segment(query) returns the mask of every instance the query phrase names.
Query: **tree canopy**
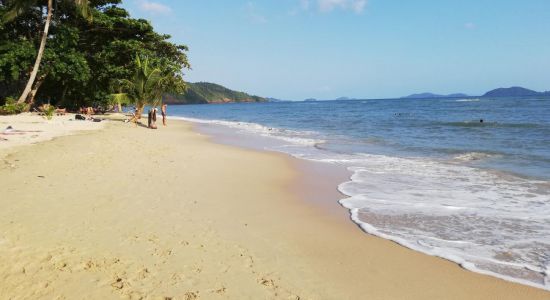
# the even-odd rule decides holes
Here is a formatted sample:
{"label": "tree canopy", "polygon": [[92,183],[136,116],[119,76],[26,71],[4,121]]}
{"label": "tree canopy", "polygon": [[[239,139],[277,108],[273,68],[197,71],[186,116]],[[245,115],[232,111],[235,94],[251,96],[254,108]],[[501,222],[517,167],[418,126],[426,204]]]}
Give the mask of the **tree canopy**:
{"label": "tree canopy", "polygon": [[[190,67],[186,54],[187,46],[171,43],[169,35],[157,33],[147,20],[131,18],[128,12],[119,6],[121,0],[89,0],[89,14],[94,19],[91,23],[77,13],[68,1],[56,1],[47,44],[37,78],[41,80],[36,98],[38,102],[47,102],[72,109],[84,106],[105,106],[111,101],[110,95],[117,92],[117,83],[123,80],[132,80],[135,70],[135,57],[148,57],[150,66],[161,70],[166,90],[180,92],[184,90],[183,70]],[[17,97],[24,87],[34,63],[41,37],[46,1],[33,1],[33,8],[23,11],[11,21],[0,23],[0,104],[8,97]],[[6,14],[10,1],[0,0],[0,18]]]}

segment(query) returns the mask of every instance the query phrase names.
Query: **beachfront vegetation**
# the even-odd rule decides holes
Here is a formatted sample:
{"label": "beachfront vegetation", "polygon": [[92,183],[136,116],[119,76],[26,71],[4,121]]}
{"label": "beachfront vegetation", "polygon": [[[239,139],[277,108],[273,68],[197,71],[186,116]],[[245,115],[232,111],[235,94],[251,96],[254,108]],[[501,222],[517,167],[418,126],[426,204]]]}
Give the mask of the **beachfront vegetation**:
{"label": "beachfront vegetation", "polygon": [[[31,105],[33,101],[37,90],[33,88],[35,83],[36,77],[40,68],[40,64],[43,57],[53,13],[54,0],[47,0],[46,9],[46,19],[44,23],[44,28],[40,40],[40,45],[36,57],[35,62],[26,85],[17,103],[26,103],[28,98]],[[25,12],[35,8],[38,2],[37,0],[8,0],[6,5],[7,9],[3,17],[3,21],[8,22],[12,21],[19,16],[24,14]],[[64,4],[75,6],[80,15],[90,19],[88,3],[88,0],[63,0]]]}
{"label": "beachfront vegetation", "polygon": [[171,95],[167,95],[166,100],[167,103],[176,104],[201,104],[214,103],[237,102],[264,102],[268,100],[258,96],[253,96],[246,93],[232,90],[218,84],[203,82],[198,82],[196,83],[187,83],[187,88],[185,92],[181,94]]}
{"label": "beachfront vegetation", "polygon": [[9,115],[18,114],[27,110],[28,106],[28,104],[24,103],[17,103],[17,102],[14,98],[8,97],[5,101],[4,105],[0,106],[0,115]]}
{"label": "beachfront vegetation", "polygon": [[[61,0],[35,1],[0,0],[0,91],[0,105],[4,104],[7,97],[22,98],[34,71],[37,79],[33,82],[28,96],[23,100],[36,106],[46,103],[73,109],[85,106],[108,107],[114,102],[111,95],[120,91],[120,82],[133,81],[135,77],[135,57],[148,57],[148,64],[159,70],[163,78],[163,88],[172,91],[180,91],[184,85],[182,70],[190,67],[186,55],[187,47],[169,42],[170,36],[157,33],[147,20],[131,18],[127,11],[119,7],[121,0],[59,1]],[[39,54],[49,14],[51,19],[43,54]],[[29,6],[21,6],[29,9],[15,9],[21,3]],[[40,55],[39,68],[33,67]],[[47,6],[53,1],[53,6]]]}
{"label": "beachfront vegetation", "polygon": [[172,77],[168,74],[163,73],[162,69],[152,65],[147,57],[143,59],[136,55],[134,69],[134,74],[131,80],[119,80],[118,83],[120,92],[111,96],[119,103],[123,102],[132,103],[137,107],[132,121],[137,121],[142,115],[145,105],[149,104],[152,106],[159,106],[162,99],[163,94],[167,92],[181,93],[184,89],[183,83],[172,82]]}

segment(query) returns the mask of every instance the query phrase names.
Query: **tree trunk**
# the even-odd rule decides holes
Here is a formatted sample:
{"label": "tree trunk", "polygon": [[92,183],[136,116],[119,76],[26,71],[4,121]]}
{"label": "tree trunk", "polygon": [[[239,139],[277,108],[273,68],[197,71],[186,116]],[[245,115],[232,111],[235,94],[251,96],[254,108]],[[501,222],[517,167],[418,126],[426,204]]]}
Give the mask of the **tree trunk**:
{"label": "tree trunk", "polygon": [[36,83],[30,93],[28,99],[29,97],[28,105],[29,103],[29,110],[31,107],[34,103],[36,94],[37,94],[38,90],[44,81],[45,80],[45,76],[40,76],[36,81]]}
{"label": "tree trunk", "polygon": [[145,104],[141,104],[136,106],[136,110],[134,114],[134,115],[130,121],[131,122],[137,123],[138,120],[141,119],[143,112]]}
{"label": "tree trunk", "polygon": [[24,90],[17,103],[25,103],[30,93],[38,72],[40,65],[44,52],[48,35],[50,25],[53,13],[53,0],[48,0],[47,16],[43,33],[39,49],[34,66],[31,73],[30,77]]}

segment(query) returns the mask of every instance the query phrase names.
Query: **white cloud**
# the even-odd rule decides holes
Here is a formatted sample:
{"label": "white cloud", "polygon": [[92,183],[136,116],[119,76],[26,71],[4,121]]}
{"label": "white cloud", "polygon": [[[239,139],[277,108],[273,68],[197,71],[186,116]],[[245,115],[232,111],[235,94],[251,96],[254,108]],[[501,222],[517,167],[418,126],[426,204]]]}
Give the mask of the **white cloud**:
{"label": "white cloud", "polygon": [[333,10],[336,8],[342,8],[342,9],[346,7],[348,0],[318,0],[318,6],[320,11],[324,12],[328,12]]}
{"label": "white cloud", "polygon": [[324,12],[329,12],[335,10],[335,9],[350,10],[358,14],[363,12],[367,4],[367,0],[317,0],[318,7],[319,11]]}
{"label": "white cloud", "polygon": [[362,13],[364,10],[367,4],[367,0],[355,0],[357,1],[352,1],[352,2],[351,6],[354,12],[358,13]]}
{"label": "white cloud", "polygon": [[465,23],[464,26],[466,29],[471,30],[476,29],[476,24],[471,22],[467,22],[469,23]]}
{"label": "white cloud", "polygon": [[258,24],[264,24],[268,22],[268,19],[257,11],[255,3],[249,1],[246,6],[246,9],[248,17],[251,21],[252,22]]}
{"label": "white cloud", "polygon": [[172,10],[169,6],[156,2],[144,0],[140,0],[138,4],[140,10],[151,13],[156,14],[168,14],[172,12]]}

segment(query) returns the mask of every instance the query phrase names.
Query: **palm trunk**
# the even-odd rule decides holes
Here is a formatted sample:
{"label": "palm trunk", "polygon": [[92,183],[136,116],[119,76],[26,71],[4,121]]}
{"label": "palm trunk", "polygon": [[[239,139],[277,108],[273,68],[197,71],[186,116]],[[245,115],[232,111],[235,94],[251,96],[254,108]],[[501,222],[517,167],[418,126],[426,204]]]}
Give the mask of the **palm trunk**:
{"label": "palm trunk", "polygon": [[28,108],[30,109],[32,105],[33,106],[35,99],[36,93],[37,95],[38,90],[44,81],[45,80],[45,76],[42,76],[36,80],[36,83],[30,93],[28,97],[29,101],[28,102]]}
{"label": "palm trunk", "polygon": [[64,86],[61,97],[61,104],[64,105],[67,103],[65,101],[66,97],[66,96],[69,86],[67,85],[63,82],[62,81],[62,85],[64,85]]}
{"label": "palm trunk", "polygon": [[18,103],[25,103],[31,91],[38,72],[39,68],[44,52],[48,35],[50,25],[53,13],[53,0],[48,0],[47,18],[46,19],[44,30],[41,41],[39,49],[34,66],[31,73],[29,80],[23,92],[18,101]]}
{"label": "palm trunk", "polygon": [[129,121],[132,122],[137,123],[138,120],[141,119],[143,112],[145,104],[140,104],[136,106],[136,111],[133,118]]}

